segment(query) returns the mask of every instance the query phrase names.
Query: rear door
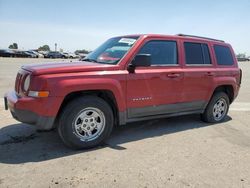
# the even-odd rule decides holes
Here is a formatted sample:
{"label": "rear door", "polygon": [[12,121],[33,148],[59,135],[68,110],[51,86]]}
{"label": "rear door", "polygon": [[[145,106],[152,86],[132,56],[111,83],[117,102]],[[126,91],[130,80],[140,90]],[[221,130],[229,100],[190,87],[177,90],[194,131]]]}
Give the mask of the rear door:
{"label": "rear door", "polygon": [[175,112],[179,111],[178,110],[175,105],[180,100],[182,91],[183,77],[182,67],[180,65],[178,59],[178,48],[177,41],[171,40],[151,40],[146,41],[142,47],[137,54],[151,54],[152,64],[150,67],[138,67],[135,69],[135,73],[128,74],[127,81],[127,96],[128,118],[135,118],[153,115],[157,115]]}
{"label": "rear door", "polygon": [[184,76],[183,95],[183,102],[189,102],[193,106],[192,110],[200,110],[205,108],[207,102],[212,94],[213,90],[213,81],[215,74],[215,67],[210,54],[211,50],[211,46],[207,43],[203,43],[191,41],[185,41],[181,44],[183,44],[183,49],[185,56]]}

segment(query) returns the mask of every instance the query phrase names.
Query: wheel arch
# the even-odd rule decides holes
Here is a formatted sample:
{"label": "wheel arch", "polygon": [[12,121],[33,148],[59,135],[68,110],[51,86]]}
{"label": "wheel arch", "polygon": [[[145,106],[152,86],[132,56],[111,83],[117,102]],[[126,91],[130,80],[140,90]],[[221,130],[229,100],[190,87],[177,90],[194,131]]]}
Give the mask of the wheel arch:
{"label": "wheel arch", "polygon": [[234,98],[234,88],[233,86],[229,84],[224,84],[226,85],[220,85],[215,88],[213,93],[210,99],[211,101],[211,99],[214,95],[215,93],[220,92],[225,92],[228,96],[230,104],[233,102]]}
{"label": "wheel arch", "polygon": [[112,91],[108,90],[86,90],[82,91],[76,91],[69,93],[64,97],[63,102],[62,102],[56,117],[56,121],[58,121],[59,118],[62,112],[62,111],[67,104],[73,100],[74,100],[77,98],[87,96],[95,96],[100,98],[107,102],[110,106],[112,110],[114,116],[115,124],[118,124],[119,120],[119,108],[115,96]]}

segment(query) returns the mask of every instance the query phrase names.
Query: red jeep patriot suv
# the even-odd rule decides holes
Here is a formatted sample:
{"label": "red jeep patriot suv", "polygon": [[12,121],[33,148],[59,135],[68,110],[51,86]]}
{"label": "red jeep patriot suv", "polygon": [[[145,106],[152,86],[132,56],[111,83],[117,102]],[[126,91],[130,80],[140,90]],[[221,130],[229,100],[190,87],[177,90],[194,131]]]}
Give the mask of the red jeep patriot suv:
{"label": "red jeep patriot suv", "polygon": [[5,108],[10,110],[14,118],[22,122],[36,125],[38,129],[47,130],[57,127],[59,135],[65,144],[73,148],[89,148],[97,145],[109,136],[115,124],[123,125],[129,122],[189,114],[201,114],[202,121],[215,123],[223,121],[228,112],[229,106],[238,94],[241,81],[241,71],[238,66],[232,47],[223,41],[202,37],[179,34],[174,36],[149,34],[150,35],[131,35],[112,38],[107,41],[81,61],[73,63],[60,63],[23,66],[17,74],[15,86],[15,91],[10,92],[5,95]]}

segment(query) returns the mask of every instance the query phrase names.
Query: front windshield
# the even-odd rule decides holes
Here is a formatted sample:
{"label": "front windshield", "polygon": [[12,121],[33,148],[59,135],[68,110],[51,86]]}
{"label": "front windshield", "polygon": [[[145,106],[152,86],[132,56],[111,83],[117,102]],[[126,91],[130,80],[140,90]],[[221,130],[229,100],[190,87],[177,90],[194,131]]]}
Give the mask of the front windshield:
{"label": "front windshield", "polygon": [[91,61],[99,63],[112,64],[117,64],[129,50],[131,48],[138,38],[139,37],[115,37],[117,38],[112,38],[108,40],[103,44],[99,47],[84,58],[83,61]]}

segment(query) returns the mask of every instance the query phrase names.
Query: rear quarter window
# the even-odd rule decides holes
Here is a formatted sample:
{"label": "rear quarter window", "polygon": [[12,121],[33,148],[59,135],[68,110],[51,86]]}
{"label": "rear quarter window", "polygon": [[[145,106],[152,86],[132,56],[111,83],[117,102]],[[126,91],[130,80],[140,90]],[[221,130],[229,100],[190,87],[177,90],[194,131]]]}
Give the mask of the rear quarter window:
{"label": "rear quarter window", "polygon": [[214,45],[214,49],[216,57],[217,63],[219,65],[232,65],[234,64],[233,57],[231,53],[231,51],[229,47],[225,46],[218,45]]}
{"label": "rear quarter window", "polygon": [[184,42],[185,55],[186,59],[186,64],[189,65],[207,65],[211,64],[210,56],[209,51],[207,44],[200,43]]}

